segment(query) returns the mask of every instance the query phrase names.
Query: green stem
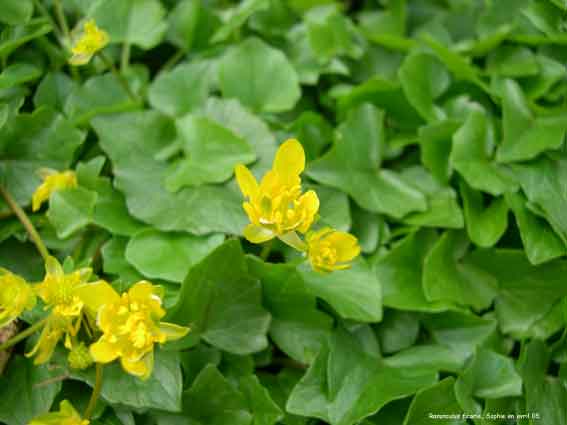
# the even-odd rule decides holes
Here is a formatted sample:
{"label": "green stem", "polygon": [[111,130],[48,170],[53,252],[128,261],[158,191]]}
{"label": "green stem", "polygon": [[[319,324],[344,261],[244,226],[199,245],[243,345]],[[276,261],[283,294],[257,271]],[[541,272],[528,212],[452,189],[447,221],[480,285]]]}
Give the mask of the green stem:
{"label": "green stem", "polygon": [[99,51],[99,56],[114,75],[125,90],[130,98],[137,104],[141,104],[141,100],[138,97],[132,90],[128,82],[125,78],[116,68],[114,64],[103,51]]}
{"label": "green stem", "polygon": [[70,41],[70,33],[66,18],[62,4],[61,0],[54,0],[55,13],[64,37],[65,37],[66,41]]}
{"label": "green stem", "polygon": [[50,256],[48,251],[39,234],[29,219],[27,215],[23,209],[16,202],[8,191],[4,187],[0,186],[0,193],[3,198],[8,205],[18,218],[30,236],[44,260],[46,260]]}
{"label": "green stem", "polygon": [[122,73],[126,72],[129,66],[131,46],[129,42],[124,42],[122,46],[121,57],[121,63],[120,68]]}
{"label": "green stem", "polygon": [[43,5],[40,0],[33,0],[34,3],[36,7],[40,12],[42,15],[48,19],[52,26],[53,31],[55,34],[59,42],[64,46],[64,43],[62,43],[62,35],[55,21],[49,12]]}
{"label": "green stem", "polygon": [[97,402],[101,392],[102,387],[103,371],[103,364],[99,363],[96,363],[96,376],[95,385],[92,392],[89,402],[84,414],[84,419],[89,420],[92,416],[96,407]]}
{"label": "green stem", "polygon": [[271,240],[267,242],[263,247],[260,254],[260,258],[264,261],[266,261],[268,258],[271,252],[271,249],[273,244],[273,240]]}
{"label": "green stem", "polygon": [[19,333],[7,341],[0,345],[0,352],[8,349],[27,337],[33,334],[43,326],[47,320],[47,317],[37,322],[29,327],[23,331]]}
{"label": "green stem", "polygon": [[173,67],[175,65],[184,57],[186,53],[185,51],[180,49],[168,59],[161,69],[161,71],[166,71]]}

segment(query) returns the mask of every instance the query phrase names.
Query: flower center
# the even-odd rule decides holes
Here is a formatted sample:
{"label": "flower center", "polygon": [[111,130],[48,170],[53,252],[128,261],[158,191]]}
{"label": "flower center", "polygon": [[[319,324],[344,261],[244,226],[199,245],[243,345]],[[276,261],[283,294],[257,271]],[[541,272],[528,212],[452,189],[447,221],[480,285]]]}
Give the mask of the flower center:
{"label": "flower center", "polygon": [[133,313],[128,318],[125,324],[121,327],[120,332],[127,335],[133,346],[138,349],[143,348],[152,343],[152,333],[150,332],[150,328],[147,323],[147,319],[143,313]]}
{"label": "flower center", "polygon": [[321,264],[332,265],[336,264],[337,260],[337,254],[336,249],[333,248],[329,245],[325,244],[325,245],[321,247],[321,249],[320,253],[318,257],[318,260]]}

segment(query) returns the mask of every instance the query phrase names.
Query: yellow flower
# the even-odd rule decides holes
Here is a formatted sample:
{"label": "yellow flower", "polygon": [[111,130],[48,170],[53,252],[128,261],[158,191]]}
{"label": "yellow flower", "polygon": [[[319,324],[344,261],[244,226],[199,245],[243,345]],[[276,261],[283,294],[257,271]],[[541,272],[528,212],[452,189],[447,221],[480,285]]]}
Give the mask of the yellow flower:
{"label": "yellow flower", "polygon": [[36,298],[32,288],[25,280],[5,269],[0,268],[0,328],[4,327],[19,316],[24,310],[33,308],[36,302]]}
{"label": "yellow flower", "polygon": [[91,345],[90,352],[96,363],[109,363],[120,357],[122,367],[130,374],[146,379],[150,376],[153,368],[153,351],[155,342],[162,344],[169,340],[177,339],[186,335],[189,330],[188,328],[159,321],[166,314],[161,305],[162,289],[146,281],[140,281],[120,296],[116,293],[100,308],[97,318],[97,325],[102,330],[103,334],[98,341]]}
{"label": "yellow flower", "polygon": [[63,268],[54,257],[49,257],[46,261],[46,275],[43,281],[34,288],[36,292],[46,305],[45,309],[51,311],[38,341],[32,351],[25,355],[29,357],[37,355],[34,360],[34,364],[40,364],[49,360],[59,340],[65,335],[65,346],[71,350],[71,338],[77,334],[80,328],[82,313],[85,307],[93,318],[98,308],[104,303],[109,294],[115,294],[114,289],[103,280],[87,283],[92,271],[88,268],[83,268],[65,275]]}
{"label": "yellow flower", "polygon": [[306,238],[308,247],[307,252],[308,258],[314,270],[322,272],[328,272],[345,269],[351,266],[347,263],[360,254],[360,248],[356,237],[348,233],[339,231],[327,227],[317,231],[309,233]]}
{"label": "yellow flower", "polygon": [[298,249],[304,249],[304,245],[295,232],[306,233],[314,221],[319,208],[319,200],[315,192],[311,190],[303,194],[301,192],[301,182],[300,175],[305,166],[305,154],[301,145],[296,139],[290,139],[281,145],[276,154],[272,169],[266,173],[259,185],[248,168],[240,164],[236,166],[235,171],[237,181],[244,196],[249,200],[242,205],[251,222],[244,230],[244,235],[251,243],[261,243],[277,237]]}
{"label": "yellow flower", "polygon": [[68,400],[63,400],[60,404],[60,410],[57,412],[50,412],[35,418],[27,425],[89,425],[90,421],[82,418],[72,405]]}
{"label": "yellow flower", "polygon": [[69,60],[69,64],[77,66],[87,64],[96,52],[104,48],[109,42],[109,37],[106,32],[97,27],[95,20],[89,20],[84,23],[83,31],[73,45],[71,49],[73,55]]}
{"label": "yellow flower", "polygon": [[53,192],[69,188],[73,188],[78,186],[77,177],[73,171],[55,172],[57,171],[46,169],[41,169],[40,173],[44,181],[35,191],[32,198],[32,211],[37,211],[44,202],[48,200]]}

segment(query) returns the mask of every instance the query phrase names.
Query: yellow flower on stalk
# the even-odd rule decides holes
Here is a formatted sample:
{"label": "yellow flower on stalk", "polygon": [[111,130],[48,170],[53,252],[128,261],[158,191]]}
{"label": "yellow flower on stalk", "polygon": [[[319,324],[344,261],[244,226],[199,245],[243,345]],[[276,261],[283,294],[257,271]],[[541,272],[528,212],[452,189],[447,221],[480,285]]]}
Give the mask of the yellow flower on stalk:
{"label": "yellow flower on stalk", "polygon": [[28,425],[89,425],[90,421],[82,418],[80,415],[68,400],[63,400],[60,404],[60,410],[57,412],[50,412],[37,417],[28,423]]}
{"label": "yellow flower on stalk", "polygon": [[320,230],[307,234],[306,239],[308,247],[307,252],[308,258],[311,265],[314,270],[322,272],[331,272],[337,270],[348,269],[350,266],[349,262],[361,253],[357,238],[351,234],[326,227]]}
{"label": "yellow flower on stalk", "polygon": [[147,379],[151,375],[154,360],[153,353],[155,343],[162,344],[169,340],[179,339],[188,333],[188,328],[169,323],[161,322],[165,312],[161,305],[162,288],[154,285],[147,281],[140,281],[120,296],[116,292],[100,309],[97,316],[97,325],[103,333],[99,340],[90,346],[90,353],[96,363],[108,363],[120,358],[123,369],[129,373],[142,379]]}
{"label": "yellow flower on stalk", "polygon": [[314,221],[319,208],[319,200],[315,192],[311,190],[303,194],[301,192],[301,181],[300,176],[305,166],[305,153],[300,143],[294,139],[290,139],[281,145],[276,154],[271,170],[266,173],[259,185],[255,178],[247,167],[240,164],[235,167],[236,178],[243,195],[249,199],[242,204],[251,222],[245,229],[243,233],[246,239],[253,243],[261,243],[277,237],[298,249],[303,250],[304,245],[295,232],[306,233]]}
{"label": "yellow flower on stalk", "polygon": [[66,275],[58,260],[53,257],[49,257],[46,261],[46,275],[43,281],[35,286],[35,291],[45,304],[45,309],[50,311],[38,341],[32,351],[25,355],[29,357],[36,356],[33,363],[40,364],[49,360],[59,340],[65,335],[65,346],[71,350],[71,338],[77,334],[80,328],[83,311],[85,307],[93,318],[96,313],[97,309],[104,303],[110,293],[114,293],[114,289],[107,283],[101,280],[94,282],[88,282],[92,272],[91,268],[82,268]]}
{"label": "yellow flower on stalk", "polygon": [[73,55],[69,60],[69,64],[77,66],[87,64],[96,53],[104,48],[109,42],[110,38],[106,32],[97,27],[95,20],[90,19],[84,23],[83,30],[79,37],[73,44],[71,50]]}
{"label": "yellow flower on stalk", "polygon": [[36,302],[36,298],[32,288],[25,280],[5,269],[0,268],[0,328],[4,327],[19,316],[24,310],[33,308]]}
{"label": "yellow flower on stalk", "polygon": [[71,171],[58,172],[48,169],[41,169],[39,172],[44,181],[35,191],[32,197],[32,211],[36,211],[40,209],[41,205],[50,198],[51,194],[57,191],[70,188],[74,188],[78,186],[77,178],[75,172]]}

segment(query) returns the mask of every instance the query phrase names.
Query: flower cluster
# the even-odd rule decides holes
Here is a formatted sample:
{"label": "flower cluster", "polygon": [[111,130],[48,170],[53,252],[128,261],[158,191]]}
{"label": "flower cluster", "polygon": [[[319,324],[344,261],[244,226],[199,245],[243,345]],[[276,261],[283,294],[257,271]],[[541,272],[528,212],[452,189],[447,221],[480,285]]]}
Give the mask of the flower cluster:
{"label": "flower cluster", "polygon": [[[319,201],[317,194],[312,190],[302,193],[300,175],[305,167],[305,155],[302,145],[295,139],[289,139],[281,145],[276,154],[272,168],[264,176],[259,184],[248,168],[240,164],[235,167],[235,175],[240,188],[247,200],[242,205],[251,222],[243,231],[244,237],[252,243],[262,243],[277,237],[285,243],[306,254],[314,270],[322,272],[327,272],[349,268],[349,262],[359,255],[360,249],[357,240],[353,235],[326,227],[314,232],[309,230],[318,217]],[[305,235],[304,241],[299,234]]]}
{"label": "flower cluster", "polygon": [[72,65],[78,66],[87,64],[96,53],[104,48],[110,41],[109,35],[104,31],[98,28],[94,20],[89,20],[84,23],[82,30],[78,31],[74,38],[75,38],[71,51],[73,55],[68,61]]}

